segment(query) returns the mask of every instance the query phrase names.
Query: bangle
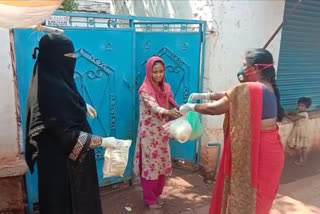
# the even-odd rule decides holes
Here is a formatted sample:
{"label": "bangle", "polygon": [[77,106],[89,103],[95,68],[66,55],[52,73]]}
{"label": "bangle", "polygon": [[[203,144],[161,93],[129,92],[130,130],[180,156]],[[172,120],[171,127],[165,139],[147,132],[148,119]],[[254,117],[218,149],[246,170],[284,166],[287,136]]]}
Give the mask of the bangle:
{"label": "bangle", "polygon": [[92,149],[101,145],[102,143],[102,138],[99,136],[92,135],[90,144],[90,148]]}

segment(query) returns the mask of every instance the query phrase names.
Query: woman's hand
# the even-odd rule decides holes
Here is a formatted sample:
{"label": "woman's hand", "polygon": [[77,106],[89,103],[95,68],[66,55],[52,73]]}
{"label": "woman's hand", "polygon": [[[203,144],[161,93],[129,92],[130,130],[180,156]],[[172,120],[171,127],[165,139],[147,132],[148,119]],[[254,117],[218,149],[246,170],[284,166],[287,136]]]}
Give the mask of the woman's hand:
{"label": "woman's hand", "polygon": [[93,118],[97,117],[97,112],[96,111],[91,105],[87,104],[86,103],[87,111],[87,116],[93,119]]}
{"label": "woman's hand", "polygon": [[170,136],[170,128],[172,121],[168,122],[162,126],[162,129],[166,135]]}
{"label": "woman's hand", "polygon": [[166,114],[166,116],[167,116],[171,119],[176,119],[182,116],[178,110],[176,109],[170,109],[172,110],[168,110]]}
{"label": "woman's hand", "polygon": [[181,106],[180,106],[179,110],[181,115],[186,115],[188,112],[193,111],[194,111],[195,105],[197,104],[186,103],[188,104],[185,104]]}
{"label": "woman's hand", "polygon": [[108,148],[116,148],[117,146],[117,142],[116,138],[112,137],[104,137],[106,138],[102,138],[102,140],[101,147]]}

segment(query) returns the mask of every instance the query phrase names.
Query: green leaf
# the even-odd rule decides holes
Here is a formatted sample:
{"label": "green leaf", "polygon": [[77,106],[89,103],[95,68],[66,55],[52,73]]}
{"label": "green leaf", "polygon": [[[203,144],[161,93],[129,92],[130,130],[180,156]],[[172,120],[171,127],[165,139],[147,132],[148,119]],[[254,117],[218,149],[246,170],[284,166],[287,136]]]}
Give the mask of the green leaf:
{"label": "green leaf", "polygon": [[65,11],[73,11],[77,9],[78,5],[75,0],[64,0],[64,3],[63,1],[61,9]]}

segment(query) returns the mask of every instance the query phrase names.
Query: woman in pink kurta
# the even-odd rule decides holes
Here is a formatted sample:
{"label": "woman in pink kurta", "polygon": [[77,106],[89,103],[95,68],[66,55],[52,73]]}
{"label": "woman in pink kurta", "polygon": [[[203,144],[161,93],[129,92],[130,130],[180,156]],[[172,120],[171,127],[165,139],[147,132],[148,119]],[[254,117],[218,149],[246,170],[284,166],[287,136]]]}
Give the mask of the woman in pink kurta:
{"label": "woman in pink kurta", "polygon": [[178,106],[174,100],[170,85],[165,82],[165,66],[163,61],[160,57],[154,56],[147,61],[146,68],[146,76],[144,81],[139,90],[140,109],[139,120],[139,125],[136,148],[134,168],[136,175],[140,176],[142,185],[144,202],[150,208],[161,208],[161,204],[158,199],[161,194],[165,184],[165,177],[171,175],[172,170],[169,142],[169,137],[163,129],[162,126],[170,119],[178,118],[180,115],[178,111],[174,109],[170,110],[170,109]]}

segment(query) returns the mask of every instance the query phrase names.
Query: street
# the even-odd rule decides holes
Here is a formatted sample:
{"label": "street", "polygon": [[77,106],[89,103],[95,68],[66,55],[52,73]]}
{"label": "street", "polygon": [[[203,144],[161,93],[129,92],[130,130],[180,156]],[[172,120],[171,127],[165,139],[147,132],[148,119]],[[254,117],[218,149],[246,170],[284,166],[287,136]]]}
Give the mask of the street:
{"label": "street", "polygon": [[[176,169],[173,176],[169,178],[163,194],[162,199],[165,203],[164,209],[150,210],[145,207],[142,200],[142,190],[138,183],[128,188],[118,191],[110,193],[102,193],[101,197],[104,214],[114,213],[117,214],[124,214],[128,213],[137,214],[207,214],[209,209],[213,185],[204,183],[202,177],[196,172],[186,170]],[[296,214],[300,213],[311,214],[319,214],[320,212],[320,159],[319,153],[312,153],[306,166],[300,167],[293,165],[293,158],[287,158],[280,183],[279,192],[272,209],[271,214]],[[133,210],[128,212],[125,208]]]}

